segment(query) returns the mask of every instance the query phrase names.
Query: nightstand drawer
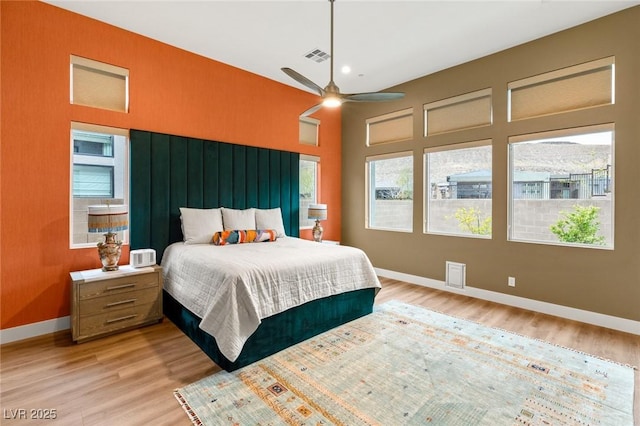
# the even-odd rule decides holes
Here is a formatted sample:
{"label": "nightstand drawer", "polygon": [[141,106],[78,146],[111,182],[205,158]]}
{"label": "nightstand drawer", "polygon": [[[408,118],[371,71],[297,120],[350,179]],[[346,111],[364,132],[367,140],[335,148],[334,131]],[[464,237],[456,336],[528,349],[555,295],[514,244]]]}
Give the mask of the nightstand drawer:
{"label": "nightstand drawer", "polygon": [[79,305],[79,313],[81,317],[98,314],[111,312],[123,309],[154,303],[158,297],[158,292],[156,288],[153,287],[140,290],[108,295],[103,297],[98,297],[87,299],[81,299]]}
{"label": "nightstand drawer", "polygon": [[127,308],[111,312],[83,317],[79,327],[79,335],[80,337],[106,333],[120,329],[144,323],[151,320],[156,320],[160,314],[158,300],[154,303]]}
{"label": "nightstand drawer", "polygon": [[112,279],[85,283],[79,289],[79,299],[82,300],[90,298],[112,295],[147,288],[156,288],[158,285],[158,278],[156,274],[139,274],[135,275],[130,275]]}

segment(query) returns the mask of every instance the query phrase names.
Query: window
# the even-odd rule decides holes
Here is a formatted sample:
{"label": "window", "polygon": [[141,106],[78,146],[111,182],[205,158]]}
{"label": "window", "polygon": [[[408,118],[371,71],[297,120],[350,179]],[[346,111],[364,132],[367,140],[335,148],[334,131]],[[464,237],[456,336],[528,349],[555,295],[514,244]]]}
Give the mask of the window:
{"label": "window", "polygon": [[319,161],[320,161],[319,157],[304,155],[300,155],[300,185],[300,198],[299,223],[300,228],[312,228],[316,221],[308,219],[308,208],[310,204],[314,204],[318,202],[318,193]]}
{"label": "window", "polygon": [[73,132],[74,137],[73,140],[73,149],[74,154],[90,155],[106,157],[113,157],[113,136],[89,132],[82,132],[77,130]]}
{"label": "window", "polygon": [[367,157],[366,161],[367,173],[367,190],[366,224],[367,228],[411,232],[413,228],[413,152],[404,152],[377,156]]}
{"label": "window", "polygon": [[318,146],[319,133],[319,129],[320,121],[316,119],[309,117],[300,117],[299,122],[299,143],[309,145]]}
{"label": "window", "polygon": [[70,59],[71,63],[70,81],[71,91],[70,95],[72,104],[81,105],[123,112],[128,112],[128,83],[129,73],[127,69],[93,60],[72,55]]}
{"label": "window", "polygon": [[396,142],[413,139],[413,108],[409,108],[404,110],[398,111],[368,119],[366,120],[367,130],[367,146],[370,146],[383,143]]}
{"label": "window", "polygon": [[614,103],[614,58],[611,57],[581,64],[512,82],[508,84],[509,102],[509,121],[524,119],[606,105]]}
{"label": "window", "polygon": [[425,127],[424,132],[425,137],[437,134],[491,125],[492,123],[492,90],[489,88],[445,99],[439,101],[424,105],[424,123]]}
{"label": "window", "polygon": [[509,239],[515,241],[607,248],[613,248],[614,172],[613,164],[614,156],[614,125],[600,125],[520,136],[509,138],[510,185]]}
{"label": "window", "polygon": [[73,168],[73,197],[114,198],[114,166],[91,165],[74,163]]}
{"label": "window", "polygon": [[[80,247],[93,246],[97,242],[104,239],[101,233],[88,233],[88,206],[100,204],[128,204],[128,160],[127,151],[128,131],[120,129],[74,122],[71,127],[71,171],[72,175],[71,184],[71,225],[71,247]],[[118,238],[126,242],[128,236],[126,231],[120,231]]]}
{"label": "window", "polygon": [[458,144],[425,150],[425,232],[430,233],[486,238],[491,238],[492,227],[492,148],[490,139],[476,142]]}

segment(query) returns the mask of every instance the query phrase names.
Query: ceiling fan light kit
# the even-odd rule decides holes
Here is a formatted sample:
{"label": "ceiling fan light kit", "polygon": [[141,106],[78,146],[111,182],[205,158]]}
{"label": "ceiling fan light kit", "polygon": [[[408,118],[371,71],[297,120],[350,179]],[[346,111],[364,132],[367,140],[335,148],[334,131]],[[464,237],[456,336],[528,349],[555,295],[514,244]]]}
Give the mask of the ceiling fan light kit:
{"label": "ceiling fan light kit", "polygon": [[325,98],[322,103],[322,106],[330,108],[333,108],[341,106],[342,102],[342,100],[338,97],[325,97]]}
{"label": "ceiling fan light kit", "polygon": [[339,106],[345,102],[374,102],[398,100],[404,98],[404,93],[396,92],[378,92],[347,94],[341,94],[339,88],[334,82],[333,78],[334,70],[334,52],[333,48],[334,30],[334,0],[329,0],[331,5],[330,32],[331,37],[330,44],[330,81],[324,89],[319,86],[312,81],[290,68],[285,67],[280,69],[289,76],[301,84],[311,89],[322,97],[322,102],[310,108],[302,113],[301,116],[307,116],[312,114],[322,107],[329,107],[334,108]]}

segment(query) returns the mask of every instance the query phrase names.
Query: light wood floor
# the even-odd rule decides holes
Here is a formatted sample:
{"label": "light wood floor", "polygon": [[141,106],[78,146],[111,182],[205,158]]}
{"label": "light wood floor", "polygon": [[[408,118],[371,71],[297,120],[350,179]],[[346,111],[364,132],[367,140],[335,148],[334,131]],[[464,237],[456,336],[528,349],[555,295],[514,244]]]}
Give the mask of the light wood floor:
{"label": "light wood floor", "polygon": [[[189,420],[173,396],[171,391],[218,371],[218,367],[169,321],[165,319],[162,323],[78,345],[72,343],[69,331],[4,345],[0,349],[0,405],[2,409],[0,423],[22,425],[31,424],[98,425],[191,425]],[[640,366],[640,337],[571,321],[387,279],[381,279],[383,287],[376,300],[377,304],[394,299],[433,309],[440,312],[498,327],[631,365]],[[26,409],[28,416],[31,409],[56,410],[57,419],[53,421],[10,420],[11,410]],[[636,424],[640,424],[640,376],[636,370],[634,410]]]}

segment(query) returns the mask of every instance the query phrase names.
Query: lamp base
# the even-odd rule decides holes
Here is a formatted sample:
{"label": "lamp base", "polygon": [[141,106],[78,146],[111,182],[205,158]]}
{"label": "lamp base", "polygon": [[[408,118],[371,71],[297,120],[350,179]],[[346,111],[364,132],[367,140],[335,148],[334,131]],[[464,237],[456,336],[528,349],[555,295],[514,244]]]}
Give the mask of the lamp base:
{"label": "lamp base", "polygon": [[105,238],[105,242],[99,242],[97,247],[100,259],[103,265],[102,271],[114,271],[119,269],[118,264],[121,252],[122,241],[116,241],[117,234],[109,232],[109,233],[104,234]]}
{"label": "lamp base", "polygon": [[323,230],[319,220],[316,220],[315,226],[313,227],[312,232],[313,238],[315,242],[322,242]]}

